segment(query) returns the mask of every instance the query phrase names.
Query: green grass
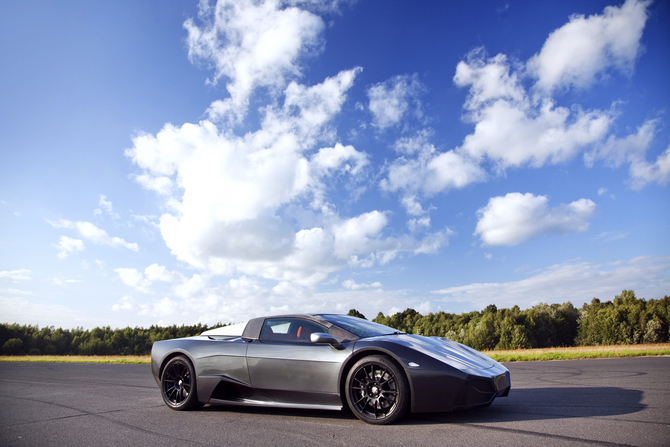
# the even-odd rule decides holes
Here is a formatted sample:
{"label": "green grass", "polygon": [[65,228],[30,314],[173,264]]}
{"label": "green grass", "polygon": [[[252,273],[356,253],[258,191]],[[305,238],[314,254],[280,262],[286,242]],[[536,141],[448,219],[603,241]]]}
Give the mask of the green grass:
{"label": "green grass", "polygon": [[560,348],[551,348],[503,351],[486,351],[483,353],[499,362],[537,361],[556,360],[566,360],[608,358],[638,357],[643,356],[666,356],[670,355],[670,343],[664,343],[662,344],[630,345],[596,346],[591,346]]}
{"label": "green grass", "polygon": [[57,355],[43,356],[0,356],[0,361],[17,362],[40,362],[63,363],[115,363],[138,364],[150,364],[150,356],[55,356]]}
{"label": "green grass", "polygon": [[[591,346],[560,348],[550,348],[504,351],[500,350],[494,351],[484,351],[483,353],[500,362],[538,361],[555,360],[565,360],[651,356],[670,356],[670,342],[660,344],[599,346]],[[150,356],[0,356],[0,361],[21,362],[86,363],[115,363],[150,364]]]}

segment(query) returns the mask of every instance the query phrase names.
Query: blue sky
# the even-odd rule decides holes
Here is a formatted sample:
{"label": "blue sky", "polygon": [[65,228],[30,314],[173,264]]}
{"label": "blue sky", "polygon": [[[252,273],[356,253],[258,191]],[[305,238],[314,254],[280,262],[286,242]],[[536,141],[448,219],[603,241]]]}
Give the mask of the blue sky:
{"label": "blue sky", "polygon": [[606,301],[627,288],[650,300],[670,293],[670,120],[670,27],[670,4],[660,1],[441,2],[280,0],[275,1],[163,2],[5,2],[0,5],[0,99],[0,322],[76,327],[233,322],[272,313],[362,311],[368,318],[413,307],[423,313],[476,311],[492,303],[506,307],[570,301],[577,306],[596,297]]}

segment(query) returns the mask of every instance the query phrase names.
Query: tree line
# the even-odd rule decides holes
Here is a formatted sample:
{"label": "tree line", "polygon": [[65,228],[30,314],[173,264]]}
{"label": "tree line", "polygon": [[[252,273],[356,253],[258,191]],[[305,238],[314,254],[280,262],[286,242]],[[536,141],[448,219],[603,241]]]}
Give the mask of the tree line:
{"label": "tree line", "polygon": [[[166,327],[152,326],[148,329],[138,328],[111,329],[110,327],[97,327],[91,330],[86,330],[82,328],[68,329],[45,327],[41,329],[37,326],[12,324],[0,324],[0,344],[4,355],[136,355],[140,356],[150,354],[153,342],[167,339],[185,337],[197,335],[210,328],[206,325],[179,326],[175,325]],[[219,324],[213,327],[223,326]]]}
{"label": "tree line", "polygon": [[[660,300],[637,298],[633,290],[624,290],[611,301],[602,302],[595,297],[590,304],[584,304],[581,309],[575,308],[570,301],[562,304],[548,304],[542,303],[525,310],[515,306],[510,309],[498,309],[493,303],[480,312],[475,311],[458,315],[444,312],[422,315],[412,308],[386,317],[381,311],[372,321],[412,334],[444,337],[464,344],[478,350],[499,350],[598,345],[655,343],[669,342],[670,334],[670,297],[666,296]],[[361,313],[353,309],[348,314],[365,318]]]}
{"label": "tree line", "polygon": [[[578,310],[569,302],[561,304],[539,304],[523,311],[517,305],[509,309],[499,309],[493,304],[480,311],[458,314],[440,312],[423,315],[412,309],[386,316],[381,312],[372,320],[407,333],[448,338],[479,350],[539,348],[567,346],[655,343],[668,342],[670,334],[670,296],[658,300],[637,298],[633,290],[625,290],[612,301],[602,302],[596,298]],[[223,326],[219,324],[210,327],[203,325],[138,328],[111,329],[109,326],[90,330],[79,328],[72,330],[59,328],[12,324],[0,324],[0,344],[4,355],[149,355],[154,341],[197,335],[210,328]],[[359,311],[351,309],[349,315],[365,318]]]}

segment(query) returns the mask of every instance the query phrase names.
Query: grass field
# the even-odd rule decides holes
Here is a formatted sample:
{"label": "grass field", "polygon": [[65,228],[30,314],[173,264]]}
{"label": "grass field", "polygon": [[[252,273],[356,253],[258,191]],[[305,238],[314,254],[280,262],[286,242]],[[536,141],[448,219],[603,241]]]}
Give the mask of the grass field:
{"label": "grass field", "polygon": [[[670,356],[670,342],[661,344],[625,345],[572,347],[498,351],[484,351],[483,353],[500,362],[560,360],[627,357],[650,356]],[[0,361],[28,362],[81,363],[123,363],[150,364],[150,356],[0,356]]]}
{"label": "grass field", "polygon": [[38,356],[0,356],[0,361],[19,362],[41,362],[64,363],[122,363],[145,364],[150,364],[150,356],[67,356],[45,355],[40,355]]}
{"label": "grass field", "polygon": [[500,362],[528,361],[561,360],[604,358],[649,356],[665,356],[670,355],[670,343],[663,343],[661,344],[621,345],[603,346],[589,346],[558,348],[553,348],[498,351],[484,351],[483,353]]}

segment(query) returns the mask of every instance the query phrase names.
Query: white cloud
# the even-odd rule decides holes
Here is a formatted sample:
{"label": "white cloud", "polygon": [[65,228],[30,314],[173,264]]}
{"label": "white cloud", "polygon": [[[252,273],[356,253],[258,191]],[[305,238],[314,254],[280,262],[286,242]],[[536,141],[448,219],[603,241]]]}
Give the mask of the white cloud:
{"label": "white cloud", "polygon": [[366,154],[355,150],[353,146],[344,146],[338,143],[333,148],[321,148],[311,159],[311,165],[313,169],[325,172],[333,172],[341,169],[345,172],[353,174],[359,173],[364,166],[368,164],[368,158]]}
{"label": "white cloud", "polygon": [[61,236],[59,243],[54,246],[60,250],[57,256],[61,259],[66,259],[69,254],[84,250],[85,248],[84,244],[82,240],[70,238],[66,236]]}
{"label": "white cloud", "polygon": [[[329,274],[353,262],[368,265],[390,261],[400,251],[433,252],[447,237],[435,237],[418,241],[410,237],[384,238],[381,233],[387,223],[384,212],[374,210],[348,219],[338,216],[326,195],[328,187],[325,180],[337,176],[353,179],[360,175],[369,157],[352,146],[337,144],[316,150],[320,141],[334,139],[334,134],[328,123],[340,111],[348,90],[360,69],[351,69],[310,87],[292,83],[287,86],[283,105],[270,105],[261,110],[263,116],[260,129],[240,137],[218,129],[212,122],[205,120],[196,125],[186,123],[180,128],[167,124],[156,136],[141,134],[134,139],[134,147],[125,152],[143,171],[146,178],[158,177],[170,179],[171,186],[156,192],[168,193],[175,212],[160,217],[161,233],[167,245],[179,259],[210,274],[242,274],[312,286],[326,279]],[[306,225],[295,222],[287,210],[300,208],[309,201],[311,217]],[[144,186],[151,187],[151,182],[140,181]],[[363,256],[366,261],[359,261],[357,256]]]}
{"label": "white cloud", "polygon": [[202,292],[208,285],[209,281],[207,277],[198,274],[194,274],[190,279],[182,278],[180,280],[181,282],[175,286],[174,290],[176,295],[182,297],[189,297],[196,296]]}
{"label": "white cloud", "polygon": [[123,283],[143,293],[152,293],[150,287],[153,283],[158,282],[177,283],[186,281],[183,275],[176,271],[168,271],[165,266],[161,266],[154,263],[146,268],[143,272],[130,268],[118,268],[114,270],[116,272]]}
{"label": "white cloud", "polygon": [[35,295],[35,293],[28,291],[17,289],[0,289],[0,295],[17,295],[15,294],[24,295]]}
{"label": "white cloud", "polygon": [[537,78],[537,88],[547,91],[563,87],[567,88],[573,86],[582,88],[590,86],[600,77],[606,76],[609,68],[613,66],[625,74],[632,73],[634,63],[640,51],[640,40],[648,16],[646,8],[651,1],[627,0],[621,7],[611,6],[606,7],[601,15],[593,15],[586,18],[582,15],[572,15],[568,23],[550,34],[541,51],[528,61],[528,71]]}
{"label": "white cloud", "polygon": [[591,167],[595,160],[602,159],[607,166],[618,167],[624,163],[630,163],[630,183],[632,188],[637,190],[641,189],[649,183],[655,182],[661,185],[667,184],[670,180],[670,146],[652,163],[646,161],[646,152],[652,143],[660,124],[660,119],[651,119],[639,126],[636,134],[631,134],[623,138],[618,138],[611,136],[605,141],[597,145],[590,151],[584,154],[585,163]]}
{"label": "white cloud", "polygon": [[30,300],[23,297],[8,295],[10,296],[0,296],[0,309],[2,309],[1,322],[38,325],[42,327],[48,327],[54,325],[54,322],[58,322],[58,325],[64,328],[71,328],[80,327],[85,325],[96,326],[104,326],[116,323],[108,318],[98,320],[83,313],[80,309],[51,303],[47,301],[37,300]]}
{"label": "white cloud", "polygon": [[521,308],[531,307],[532,303],[538,300],[547,303],[562,303],[570,300],[576,307],[596,297],[602,300],[611,300],[624,289],[634,289],[637,296],[658,299],[666,295],[669,286],[670,258],[639,257],[624,261],[607,264],[602,264],[580,261],[567,262],[551,266],[524,280],[501,283],[479,283],[433,291],[434,294],[444,295],[444,301],[469,302],[481,308],[494,302],[498,307],[511,307],[518,304]]}
{"label": "white cloud", "polygon": [[63,286],[69,284],[81,283],[84,280],[66,279],[62,279],[55,277],[54,277],[52,281],[53,285]]}
{"label": "white cloud", "polygon": [[530,193],[510,193],[506,195],[491,198],[486,206],[476,211],[479,218],[474,235],[480,235],[483,245],[516,245],[529,239],[546,234],[564,234],[570,232],[583,232],[588,229],[589,220],[595,216],[595,203],[588,199],[580,199],[569,204],[562,204],[553,208],[548,207],[548,198],[544,196],[535,196]]}
{"label": "white cloud", "polygon": [[214,76],[210,81],[215,84],[223,77],[228,79],[227,89],[230,95],[228,99],[213,102],[209,110],[210,119],[216,120],[223,118],[238,121],[244,116],[253,90],[258,87],[266,87],[273,91],[278,91],[284,87],[288,78],[299,76],[301,72],[300,57],[318,52],[323,44],[320,37],[325,25],[320,17],[282,1],[274,0],[259,2],[248,0],[221,0],[212,7],[207,1],[202,0],[199,9],[199,18],[204,23],[200,27],[192,18],[183,23],[188,33],[187,41],[190,61],[203,61],[214,69]]}
{"label": "white cloud", "polygon": [[347,289],[354,290],[374,288],[381,288],[382,284],[379,282],[375,282],[367,284],[365,283],[357,283],[353,280],[349,279],[342,282],[342,286]]}
{"label": "white cloud", "polygon": [[94,215],[100,215],[104,212],[109,215],[114,219],[118,219],[120,214],[113,212],[113,205],[111,201],[106,200],[106,196],[101,194],[100,196],[99,205],[100,208],[94,210]]}
{"label": "white cloud", "polygon": [[193,294],[180,296],[170,295],[144,302],[127,295],[122,298],[111,307],[115,312],[126,312],[163,319],[161,324],[182,324],[186,322],[212,324],[218,322],[240,322],[257,316],[290,313],[313,313],[326,312],[345,313],[354,307],[373,318],[380,309],[387,309],[392,306],[405,308],[409,306],[419,306],[421,301],[410,299],[401,291],[384,291],[379,282],[366,284],[348,283],[353,288],[346,288],[333,292],[317,292],[312,288],[301,287],[289,282],[281,282],[270,288],[256,278],[243,275],[223,283],[202,288]]}
{"label": "white cloud", "polygon": [[137,306],[134,300],[131,296],[123,296],[116,304],[112,305],[112,310],[116,312],[117,311],[137,311]]}
{"label": "white cloud", "polygon": [[598,193],[599,196],[601,196],[608,192],[607,188],[602,187],[600,188],[599,188],[597,193]]}
{"label": "white cloud", "polygon": [[408,228],[412,233],[430,228],[430,218],[426,216],[421,218],[415,218],[408,220],[406,224]]}
{"label": "white cloud", "polygon": [[[453,150],[456,154],[474,159],[478,165],[489,161],[499,174],[511,167],[539,167],[567,162],[583,151],[586,165],[590,167],[595,159],[603,159],[608,164],[615,167],[626,161],[631,162],[631,184],[638,189],[651,180],[662,184],[666,181],[665,158],[661,158],[653,165],[645,161],[644,154],[654,135],[658,120],[649,120],[641,126],[637,133],[618,139],[611,133],[618,114],[618,103],[614,102],[608,110],[585,110],[575,103],[571,108],[559,106],[553,95],[556,89],[587,88],[599,77],[606,76],[611,66],[630,75],[640,48],[640,40],[647,16],[646,8],[649,2],[629,0],[621,7],[607,7],[602,14],[589,17],[572,16],[569,23],[555,31],[548,37],[540,53],[529,59],[527,63],[511,62],[502,54],[487,59],[483,48],[473,50],[466,59],[458,64],[453,81],[458,87],[469,87],[464,119],[475,126],[474,132],[466,136],[461,146]],[[528,91],[522,83],[530,76],[538,82]]]}
{"label": "white cloud", "polygon": [[595,237],[596,240],[600,239],[606,241],[606,242],[610,242],[624,238],[628,235],[628,233],[624,233],[617,231],[611,231],[609,232],[604,232]]}
{"label": "white cloud", "polygon": [[[257,218],[265,211],[271,212],[279,206],[289,202],[299,195],[308,193],[311,185],[319,185],[319,176],[327,173],[318,155],[314,164],[318,169],[310,169],[310,162],[303,156],[303,152],[311,149],[327,123],[339,110],[358,70],[349,70],[327,80],[322,84],[307,88],[292,84],[288,89],[283,109],[267,108],[263,128],[242,138],[220,133],[214,124],[204,120],[197,125],[185,123],[180,129],[168,124],[154,137],[145,133],[134,138],[134,147],[125,152],[139,167],[145,169],[147,177],[157,176],[174,178],[171,189],[177,186],[184,191],[178,208],[184,215],[182,222],[192,217],[204,220],[206,226],[213,220],[232,222]],[[360,166],[363,156],[352,148],[342,147],[347,159],[358,158],[356,166]],[[164,229],[166,215],[161,217],[161,228]],[[141,182],[144,187],[151,187],[151,183]],[[197,217],[194,213],[204,214]]]}
{"label": "white cloud", "polygon": [[18,270],[4,271],[0,271],[0,278],[6,278],[14,280],[30,280],[31,271],[27,269],[16,269]]}
{"label": "white cloud", "polygon": [[150,289],[147,287],[151,285],[151,282],[144,278],[143,274],[136,269],[128,268],[118,268],[113,270],[119,275],[119,277],[123,283],[138,290],[145,293],[151,293]]}
{"label": "white cloud", "polygon": [[646,162],[644,159],[637,159],[631,162],[630,170],[631,178],[631,187],[634,189],[641,189],[647,184],[653,182],[664,185],[670,182],[670,145],[664,152],[658,156],[657,160],[653,163]]}
{"label": "white cloud", "polygon": [[334,226],[333,231],[335,240],[334,243],[334,251],[336,256],[341,259],[347,259],[353,255],[368,253],[374,251],[378,247],[380,242],[379,237],[381,232],[388,222],[388,220],[385,214],[377,211],[373,211],[347,220]]}
{"label": "white cloud", "polygon": [[[139,248],[136,243],[127,243],[123,238],[109,236],[107,232],[101,229],[89,222],[78,221],[74,222],[63,219],[56,221],[46,221],[56,228],[64,228],[77,230],[82,237],[96,244],[116,247],[120,246],[138,252]],[[83,245],[82,241],[77,242],[73,239],[62,236],[59,247],[63,249],[62,245],[65,237],[66,244],[73,244],[81,247],[76,250],[83,250]],[[69,245],[70,248],[65,248],[66,252],[70,252],[73,245]]]}
{"label": "white cloud", "polygon": [[[410,216],[421,216],[427,213],[420,201],[440,193],[487,180],[486,165],[501,176],[510,168],[529,167],[536,168],[568,162],[584,151],[585,164],[590,167],[595,160],[604,160],[607,165],[617,167],[624,161],[630,164],[630,185],[637,190],[652,182],[666,185],[670,180],[670,150],[665,152],[654,162],[646,162],[645,154],[656,132],[658,120],[648,120],[633,134],[618,139],[614,134],[614,124],[619,114],[619,103],[615,101],[608,110],[586,110],[575,103],[570,107],[561,106],[553,95],[567,89],[590,87],[596,80],[607,76],[611,68],[630,75],[640,50],[640,39],[646,22],[648,1],[628,0],[622,7],[606,7],[602,14],[588,17],[573,15],[567,24],[550,34],[541,51],[526,62],[510,60],[503,54],[488,58],[483,47],[473,50],[457,66],[453,81],[459,87],[469,87],[468,95],[464,105],[463,120],[474,125],[474,131],[465,137],[460,147],[438,152],[430,141],[432,130],[424,129],[414,136],[399,139],[393,147],[401,156],[387,165],[387,175],[379,182],[382,190],[401,193],[401,202]],[[409,77],[398,77],[369,89],[369,94],[376,127],[384,129],[401,123],[410,105],[408,98],[416,99],[423,88],[410,88]]]}
{"label": "white cloud", "polygon": [[598,110],[584,111],[576,105],[571,109],[557,106],[551,97],[531,98],[514,73],[510,73],[510,64],[504,54],[486,60],[482,50],[474,50],[468,57],[467,62],[461,61],[458,65],[454,81],[460,87],[471,86],[465,108],[468,112],[465,119],[475,125],[475,131],[466,137],[457,152],[468,155],[481,162],[487,159],[494,163],[496,169],[501,172],[510,167],[519,167],[527,165],[537,168],[545,165],[561,163],[572,159],[577,153],[604,138],[609,131],[615,116],[615,112]]}
{"label": "white cloud", "polygon": [[396,151],[406,154],[393,161],[388,168],[388,176],[380,181],[380,186],[383,190],[395,192],[402,191],[403,195],[401,202],[408,214],[417,216],[426,212],[417,200],[420,196],[431,197],[440,192],[464,187],[471,183],[485,181],[486,175],[482,168],[468,157],[457,153],[452,150],[441,153],[428,141],[433,132],[425,130],[412,137],[406,137],[399,140],[395,145]]}
{"label": "white cloud", "polygon": [[373,116],[373,125],[381,130],[397,125],[403,118],[406,114],[411,113],[416,117],[420,119],[423,115],[420,100],[417,98],[426,90],[416,74],[412,76],[407,75],[403,76],[397,76],[382,83],[376,84],[370,88],[367,92],[369,99],[369,108]]}

